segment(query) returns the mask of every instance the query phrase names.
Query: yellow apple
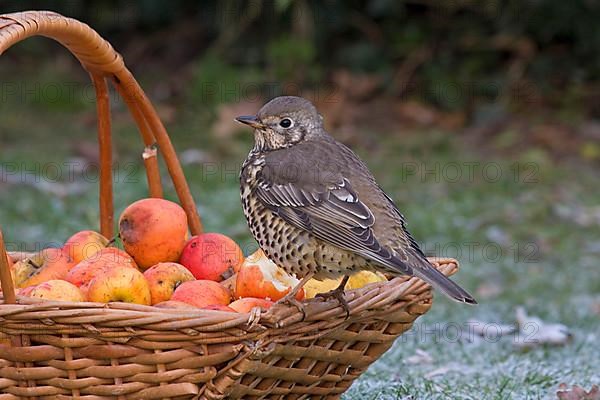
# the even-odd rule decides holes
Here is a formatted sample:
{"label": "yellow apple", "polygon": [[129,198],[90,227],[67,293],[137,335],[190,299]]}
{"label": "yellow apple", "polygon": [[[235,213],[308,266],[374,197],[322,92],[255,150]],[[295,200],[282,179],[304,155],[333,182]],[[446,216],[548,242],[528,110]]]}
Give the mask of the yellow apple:
{"label": "yellow apple", "polygon": [[[359,271],[350,277],[345,286],[345,290],[349,290],[361,288],[370,283],[382,282],[387,280],[385,276],[379,272],[363,271]],[[311,279],[305,284],[304,289],[306,294],[306,298],[313,298],[318,294],[327,292],[335,289],[341,284],[342,277],[335,279],[325,279],[321,281],[315,279]]]}
{"label": "yellow apple", "polygon": [[87,296],[88,301],[105,303],[118,301],[123,302],[147,305],[151,305],[151,298],[149,286],[143,274],[138,270],[126,265],[111,265],[96,273],[90,281],[82,286],[82,290]]}
{"label": "yellow apple", "polygon": [[74,302],[80,302],[85,300],[83,295],[78,287],[64,280],[50,280],[34,286],[32,290],[28,293],[28,297],[37,298],[48,300],[56,300]]}
{"label": "yellow apple", "polygon": [[151,304],[155,304],[169,300],[177,287],[182,283],[187,281],[191,281],[195,279],[192,273],[182,265],[174,262],[168,262],[164,263],[159,263],[151,267],[144,272],[144,276],[148,283],[151,295]]}

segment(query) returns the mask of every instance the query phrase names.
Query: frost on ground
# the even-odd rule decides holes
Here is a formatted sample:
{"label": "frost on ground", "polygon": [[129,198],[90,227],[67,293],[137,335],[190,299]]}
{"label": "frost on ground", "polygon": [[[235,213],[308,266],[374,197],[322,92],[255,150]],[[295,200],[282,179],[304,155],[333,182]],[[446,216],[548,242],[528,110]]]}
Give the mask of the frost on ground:
{"label": "frost on ground", "polygon": [[[522,340],[517,334],[484,339],[476,335],[471,337],[465,332],[463,337],[449,336],[447,326],[420,322],[406,336],[398,339],[392,348],[379,360],[352,386],[342,399],[474,399],[557,399],[556,391],[561,383],[577,384],[586,389],[600,381],[598,362],[600,355],[597,336],[583,330],[576,330],[574,334],[575,342],[561,347],[548,347],[542,346],[523,351],[516,345]],[[422,360],[417,361],[415,354],[419,354]]]}
{"label": "frost on ground", "polygon": [[[409,223],[409,228],[428,255],[454,257],[460,260],[461,269],[454,279],[474,294],[480,304],[474,307],[453,303],[436,293],[432,310],[417,321],[413,329],[398,339],[390,350],[356,381],[342,398],[346,400],[381,399],[556,399],[561,384],[567,389],[577,385],[587,392],[600,382],[600,223],[599,217],[600,191],[597,170],[556,164],[538,152],[530,152],[509,160],[489,160],[487,155],[468,153],[463,137],[420,133],[416,135],[377,135],[369,151],[357,148],[384,189],[398,204]],[[98,226],[97,180],[85,180],[82,194],[79,179],[71,186],[58,186],[57,190],[42,190],[25,182],[0,184],[0,219],[6,238],[16,250],[31,251],[64,241],[73,232]],[[183,154],[184,168],[207,231],[222,232],[235,238],[248,255],[256,250],[256,243],[250,237],[240,205],[237,172],[251,145],[251,138],[228,141],[226,152],[207,142],[199,143],[206,135],[189,135],[204,126],[188,122],[172,130],[176,148]],[[64,147],[61,154],[49,127],[61,126],[79,138],[82,132],[74,132],[68,115],[53,113],[39,118],[19,118],[18,124],[31,123],[18,131],[40,132],[34,141],[27,135],[21,143],[15,135],[5,152],[3,162],[18,165],[25,159],[43,163],[69,157]],[[114,183],[117,216],[130,203],[147,195],[146,180],[138,158],[123,158],[118,159],[122,169],[131,163],[137,168],[119,170]],[[477,177],[449,181],[438,175],[408,174],[402,163],[412,161],[430,169],[434,165],[492,164],[503,174],[493,181]],[[515,309],[524,306],[523,322],[536,316],[544,324],[554,324],[552,337],[564,337],[565,326],[572,337],[562,345],[517,346],[528,332],[514,330],[517,323]],[[514,165],[536,164],[535,182],[515,180]],[[120,142],[127,154],[137,157],[140,143]],[[117,127],[116,138],[135,138],[136,132]],[[0,116],[9,121],[17,114],[0,107]],[[176,199],[172,186],[168,182],[164,187],[169,199]],[[183,152],[186,148],[207,150]],[[63,124],[51,118],[64,118]]]}

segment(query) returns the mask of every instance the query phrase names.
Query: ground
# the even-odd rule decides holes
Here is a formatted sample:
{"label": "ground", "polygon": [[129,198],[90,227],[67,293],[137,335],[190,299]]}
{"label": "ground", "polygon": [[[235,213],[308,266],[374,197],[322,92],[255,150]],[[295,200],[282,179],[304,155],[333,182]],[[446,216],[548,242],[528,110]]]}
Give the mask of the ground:
{"label": "ground", "polygon": [[[387,132],[364,132],[371,139],[366,147],[360,140],[353,144],[409,221],[409,228],[429,255],[457,257],[462,267],[455,280],[474,293],[481,304],[473,307],[453,303],[436,294],[432,309],[351,387],[342,399],[553,399],[560,383],[577,384],[588,389],[599,382],[600,275],[596,258],[600,253],[600,190],[597,173],[591,166],[556,159],[538,150],[523,150],[518,156],[472,149],[460,134],[422,130]],[[0,191],[0,219],[7,242],[15,249],[30,250],[61,242],[78,229],[97,228],[97,170],[85,167],[92,160],[87,148],[96,134],[88,103],[75,110],[12,101],[0,108],[0,119],[3,125]],[[208,134],[208,125],[191,113],[182,112],[168,126],[178,151],[186,153],[185,169],[207,230],[223,232],[235,238],[249,254],[256,246],[245,225],[239,202],[237,171],[251,144],[247,132],[220,139]],[[119,176],[115,179],[116,211],[120,212],[129,203],[145,195],[146,188],[140,158],[142,147],[122,107],[113,110]],[[544,346],[526,350],[519,348],[515,334],[498,339],[494,334],[495,324],[514,324],[517,305],[549,322],[560,322],[572,329],[572,341],[562,346]],[[466,323],[473,319],[492,324],[487,339],[474,336]],[[412,359],[419,349],[432,357],[428,363]],[[168,187],[168,196],[174,198],[173,190]]]}

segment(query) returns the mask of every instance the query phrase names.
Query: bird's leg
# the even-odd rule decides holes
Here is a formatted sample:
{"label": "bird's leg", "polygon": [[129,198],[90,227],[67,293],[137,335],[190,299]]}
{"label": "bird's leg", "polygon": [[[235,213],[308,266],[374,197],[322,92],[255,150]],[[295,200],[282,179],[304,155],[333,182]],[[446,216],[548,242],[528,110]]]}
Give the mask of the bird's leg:
{"label": "bird's leg", "polygon": [[300,282],[286,295],[277,302],[278,303],[292,305],[296,307],[303,315],[302,322],[305,318],[306,314],[304,310],[304,306],[301,302],[296,299],[297,294],[303,287],[314,275],[314,273],[310,273],[302,278]]}
{"label": "bird's leg", "polygon": [[346,319],[348,319],[350,315],[350,309],[348,304],[344,297],[344,289],[349,279],[349,275],[345,275],[337,288],[327,292],[318,294],[315,296],[325,299],[333,298],[337,299],[340,304],[343,308],[346,314]]}

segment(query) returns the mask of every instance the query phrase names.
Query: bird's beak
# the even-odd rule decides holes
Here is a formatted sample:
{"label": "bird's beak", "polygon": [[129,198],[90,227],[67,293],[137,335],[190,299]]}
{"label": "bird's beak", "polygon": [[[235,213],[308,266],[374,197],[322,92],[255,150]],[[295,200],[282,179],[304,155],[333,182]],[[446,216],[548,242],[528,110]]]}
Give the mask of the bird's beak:
{"label": "bird's beak", "polygon": [[265,125],[255,116],[241,116],[234,118],[239,122],[248,125],[256,129],[261,129],[265,127]]}

